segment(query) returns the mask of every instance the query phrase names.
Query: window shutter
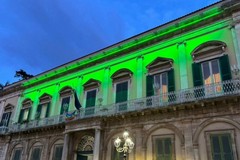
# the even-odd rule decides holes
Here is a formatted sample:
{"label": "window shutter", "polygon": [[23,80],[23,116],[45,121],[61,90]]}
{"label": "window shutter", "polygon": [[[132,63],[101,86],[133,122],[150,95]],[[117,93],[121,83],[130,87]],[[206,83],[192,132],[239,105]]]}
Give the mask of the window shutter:
{"label": "window shutter", "polygon": [[40,105],[38,105],[37,109],[37,113],[35,114],[38,114],[38,118],[37,116],[36,119],[40,118],[42,107],[41,103]]}
{"label": "window shutter", "polygon": [[49,117],[50,105],[50,101],[47,105],[46,116],[47,117]]}
{"label": "window shutter", "polygon": [[175,91],[175,84],[174,73],[174,69],[170,69],[172,70],[168,71],[168,92]]}
{"label": "window shutter", "polygon": [[225,55],[219,58],[220,65],[221,75],[222,81],[224,81],[232,79],[230,67],[228,55]]}
{"label": "window shutter", "polygon": [[31,120],[30,119],[31,113],[31,108],[28,108],[29,112],[28,110],[28,116],[27,121]]}
{"label": "window shutter", "polygon": [[56,146],[55,149],[54,156],[53,160],[61,160],[62,158],[62,154],[63,146]]}
{"label": "window shutter", "polygon": [[22,123],[24,111],[24,109],[21,109],[19,117],[19,123]]}
{"label": "window shutter", "polygon": [[192,66],[192,71],[193,79],[193,83],[195,87],[198,86],[204,85],[203,84],[203,80],[202,75],[201,64],[199,63],[193,63]]}
{"label": "window shutter", "polygon": [[68,111],[70,99],[70,97],[66,97],[62,99],[61,109],[60,114],[63,114],[64,112],[64,104],[68,104],[68,108],[65,110]]}
{"label": "window shutter", "polygon": [[152,75],[148,75],[146,78],[146,95],[147,97],[152,96],[154,95],[154,91],[153,86],[154,80]]}
{"label": "window shutter", "polygon": [[5,123],[7,116],[8,113],[4,113],[2,116],[2,117],[1,121],[0,126],[5,126]]}

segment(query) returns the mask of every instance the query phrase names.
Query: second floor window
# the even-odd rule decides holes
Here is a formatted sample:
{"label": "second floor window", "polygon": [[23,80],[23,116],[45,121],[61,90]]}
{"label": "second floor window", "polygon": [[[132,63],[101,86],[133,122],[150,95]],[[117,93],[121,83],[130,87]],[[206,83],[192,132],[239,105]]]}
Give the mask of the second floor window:
{"label": "second floor window", "polygon": [[131,79],[133,73],[130,70],[126,69],[122,69],[120,70],[115,72],[111,77],[113,81],[114,91],[115,89],[115,103],[117,103],[117,107],[119,111],[127,110],[128,105],[127,104],[128,98],[129,100],[129,95]]}
{"label": "second floor window", "polygon": [[[156,58],[154,61],[147,66],[148,72],[148,74],[146,78],[146,95],[147,97],[154,96],[160,96],[158,100],[156,102],[174,101],[175,99],[175,95],[173,94],[169,94],[169,92],[175,91],[175,84],[174,75],[173,62],[171,59],[163,58]],[[147,103],[148,105],[152,105],[153,103],[152,99],[148,99]]]}
{"label": "second floor window", "polygon": [[4,112],[2,116],[1,123],[0,121],[0,126],[6,126],[7,127],[11,118],[12,111],[14,107],[13,106],[9,104],[10,105],[8,105],[4,108]]}
{"label": "second floor window", "polygon": [[41,96],[40,99],[40,104],[38,106],[36,115],[36,119],[42,119],[48,117],[49,115],[51,100],[51,96],[47,94],[45,94]]}
{"label": "second floor window", "polygon": [[22,108],[20,112],[19,121],[20,123],[27,122],[30,120],[31,110],[32,105],[32,101],[30,99],[26,99],[28,100],[23,101],[22,106]]}
{"label": "second floor window", "polygon": [[68,112],[71,104],[72,90],[73,89],[69,87],[65,87],[60,91],[61,103],[61,107],[60,114],[62,114]]}

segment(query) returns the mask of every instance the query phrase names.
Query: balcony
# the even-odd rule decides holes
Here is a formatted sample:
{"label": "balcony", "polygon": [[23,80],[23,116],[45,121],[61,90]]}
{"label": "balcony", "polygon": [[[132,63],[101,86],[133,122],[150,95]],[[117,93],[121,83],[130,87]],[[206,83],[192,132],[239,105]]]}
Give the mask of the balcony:
{"label": "balcony", "polygon": [[103,106],[98,106],[87,108],[81,108],[80,112],[75,112],[73,111],[68,113],[73,113],[72,116],[66,118],[65,115],[60,115],[39,120],[30,121],[30,122],[22,124],[12,124],[9,129],[5,129],[3,133],[12,132],[16,132],[23,131],[36,128],[45,127],[55,125],[62,123],[66,123],[68,121],[72,121],[92,117],[98,117],[102,116],[106,117],[108,116],[130,112],[138,111],[146,109],[157,108],[161,108],[181,104],[211,99],[215,98],[219,98],[227,96],[240,96],[240,80],[233,80],[229,81],[225,81],[220,83],[196,87],[177,91],[171,92],[165,94],[142,98],[140,99],[130,100],[125,102],[114,104],[107,105]]}

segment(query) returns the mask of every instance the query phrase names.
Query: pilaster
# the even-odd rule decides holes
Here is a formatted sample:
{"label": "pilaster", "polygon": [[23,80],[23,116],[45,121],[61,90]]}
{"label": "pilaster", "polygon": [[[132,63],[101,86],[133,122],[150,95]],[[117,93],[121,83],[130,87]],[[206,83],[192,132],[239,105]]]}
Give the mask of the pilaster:
{"label": "pilaster", "polygon": [[102,96],[103,100],[102,105],[106,105],[108,103],[108,99],[109,85],[109,80],[110,76],[109,78],[110,67],[106,67],[104,70],[103,85],[102,83],[103,89],[102,88],[103,92],[103,95]]}
{"label": "pilaster", "polygon": [[137,58],[137,70],[136,74],[137,72],[136,76],[137,86],[136,85],[137,91],[137,98],[142,98],[143,96],[143,89],[142,91],[143,87],[143,58],[144,57],[140,56],[138,57]]}
{"label": "pilaster", "polygon": [[179,66],[180,80],[180,88],[183,89],[187,89],[189,87],[188,84],[187,66],[186,51],[186,43],[184,42],[180,43],[177,44],[178,52],[178,58],[179,56],[178,62]]}
{"label": "pilaster", "polygon": [[64,138],[64,143],[62,156],[62,160],[68,160],[68,155],[69,141],[70,137],[69,139],[70,136],[69,133],[65,133]]}
{"label": "pilaster", "polygon": [[95,129],[95,133],[94,144],[93,159],[94,160],[99,160],[100,145],[100,141],[101,131],[100,129]]}

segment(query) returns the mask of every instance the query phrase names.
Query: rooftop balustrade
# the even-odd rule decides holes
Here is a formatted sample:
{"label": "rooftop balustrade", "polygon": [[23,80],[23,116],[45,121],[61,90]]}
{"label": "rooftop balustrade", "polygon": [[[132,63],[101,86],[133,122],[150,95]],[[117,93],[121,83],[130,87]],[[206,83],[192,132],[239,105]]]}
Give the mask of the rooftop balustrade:
{"label": "rooftop balustrade", "polygon": [[43,119],[30,121],[28,123],[18,124],[20,123],[10,125],[8,129],[7,127],[0,129],[0,134],[4,134],[14,132],[18,132],[32,129],[37,128],[51,126],[56,125],[70,121],[92,117],[98,117],[102,116],[105,117],[118,114],[122,114],[127,112],[131,112],[138,111],[151,108],[161,108],[179,104],[188,103],[205,100],[213,98],[218,98],[226,96],[240,96],[240,80],[232,80],[228,81],[224,81],[224,82],[207,85],[186,89],[181,90],[143,98],[131,100],[124,102],[107,105],[101,105],[93,107],[85,108],[81,108],[80,111],[72,111],[68,112],[68,116],[64,115],[60,115]]}

